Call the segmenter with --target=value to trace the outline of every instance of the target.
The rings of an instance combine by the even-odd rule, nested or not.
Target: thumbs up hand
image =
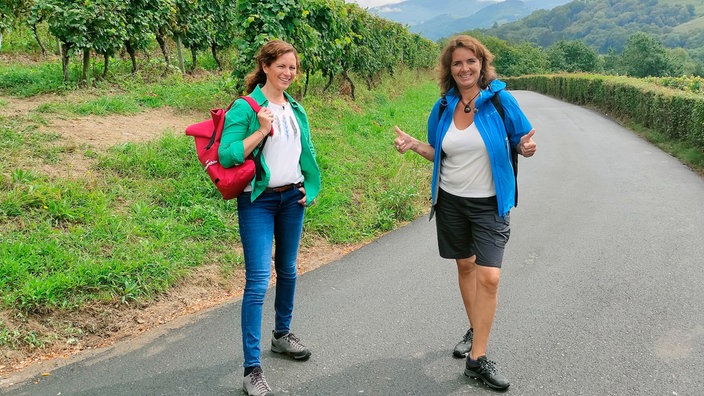
[[[415,139],[403,131],[397,126],[395,126],[395,131],[397,136],[394,141],[394,144],[398,152],[402,154],[406,152],[407,150],[411,149],[412,144]]]
[[[521,137],[520,141],[518,145],[518,151],[522,156],[526,157],[530,157],[535,154],[537,148],[537,144],[533,141],[533,137],[535,133],[535,129],[532,129],[529,133]]]
[[[430,144],[421,142],[417,139],[401,130],[398,126],[395,126],[396,137],[394,141],[394,145],[397,151],[402,154],[409,150],[415,152],[430,161],[433,161],[435,150]]]

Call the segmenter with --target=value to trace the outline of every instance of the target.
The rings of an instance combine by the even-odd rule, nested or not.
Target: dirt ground
[[[187,279],[154,302],[140,305],[129,304],[108,304],[88,306],[79,312],[63,313],[51,313],[40,317],[16,318],[7,311],[0,311],[0,322],[22,326],[23,330],[44,334],[66,334],[68,329],[73,336],[56,337],[42,348],[15,350],[0,350],[0,379],[27,369],[33,365],[53,359],[64,358],[84,351],[108,346],[118,341],[128,339],[179,317],[201,311],[241,296],[244,285],[244,272],[240,270],[224,278],[217,265],[205,265],[198,269]],[[135,115],[125,116],[117,115],[68,118],[50,116],[44,130],[61,134],[61,145],[80,147],[89,146],[99,151],[120,143],[131,142],[141,142],[153,139],[168,131],[180,133],[188,125],[204,118],[204,114],[186,114],[160,110],[150,110]],[[301,274],[331,262],[358,248],[362,245],[331,245],[323,240],[307,240],[299,254],[298,267]],[[82,155],[85,150],[75,150],[55,165],[38,167],[37,171],[60,177],[80,176],[89,170],[92,160]],[[0,115],[5,117],[27,115],[44,103],[76,99],[46,95],[29,99],[0,97]]]

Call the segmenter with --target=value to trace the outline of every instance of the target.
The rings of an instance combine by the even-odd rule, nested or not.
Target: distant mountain
[[[370,8],[370,12],[387,19],[404,24],[409,26],[409,30],[432,40],[436,40],[460,32],[477,28],[486,28],[518,20],[540,9],[548,10],[569,2],[569,0],[451,0],[447,1],[431,0],[407,0],[400,3]]]
[[[416,25],[443,14],[452,15],[456,17],[463,17],[468,16],[489,5],[495,4],[493,1],[481,0],[456,0],[452,1],[430,0],[407,0],[400,3],[370,8],[369,11],[377,15],[390,20],[411,26]]]
[[[524,1],[518,0],[507,0],[503,2],[490,5],[469,16],[458,18],[448,14],[439,15],[431,19],[416,25],[410,26],[409,30],[432,40],[436,40],[450,36],[455,33],[476,29],[489,28],[495,25],[500,25],[518,20],[528,15],[534,11]]]

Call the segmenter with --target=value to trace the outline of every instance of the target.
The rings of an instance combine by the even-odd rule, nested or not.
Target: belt
[[[298,188],[303,187],[303,183],[299,181],[299,183],[292,184],[288,184],[283,186],[275,187],[269,187],[265,188],[264,192],[267,193],[272,193],[274,192],[279,193],[284,192],[290,190],[294,188]]]

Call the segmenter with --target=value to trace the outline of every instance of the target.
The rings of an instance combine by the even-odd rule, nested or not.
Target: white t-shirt
[[[269,136],[265,144],[262,154],[270,172],[270,178],[268,187],[277,187],[289,184],[300,182],[304,180],[301,170],[300,163],[300,158],[302,150],[300,128],[291,106],[288,102],[284,104],[275,104],[269,101],[268,107],[274,115],[273,125],[274,131],[274,136]]]
[[[463,130],[459,130],[453,121],[442,142],[442,149],[446,155],[442,161],[440,173],[439,187],[451,194],[462,197],[473,198],[482,198],[494,196],[496,193],[489,156],[484,142],[474,122]]]

